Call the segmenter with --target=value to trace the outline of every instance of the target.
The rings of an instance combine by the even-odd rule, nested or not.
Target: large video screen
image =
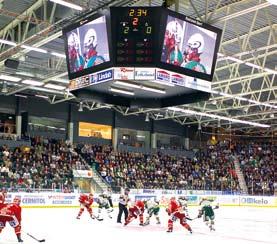
[[[66,50],[69,75],[69,78],[76,78],[88,72],[83,71],[93,71],[93,68],[97,66],[106,62],[110,61],[109,47],[106,18],[105,16],[101,16],[91,21],[85,20],[81,22],[82,25],[69,31],[65,33],[66,39]]]
[[[184,73],[188,75],[197,77],[199,78],[211,80],[213,75],[216,58],[221,32],[210,30],[216,28],[212,27],[210,29],[206,28],[207,25],[192,19],[185,17],[182,19],[169,15],[167,17],[166,27],[163,38],[163,42],[161,58],[161,62],[179,68],[175,71]]]

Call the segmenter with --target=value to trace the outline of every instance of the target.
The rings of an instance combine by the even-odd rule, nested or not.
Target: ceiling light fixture
[[[21,47],[25,49],[38,52],[43,53],[47,53],[47,51],[43,49],[30,46],[26,45],[22,45]]]
[[[118,85],[120,85],[133,88],[140,88],[141,86],[137,84],[133,83],[125,82],[118,80],[117,79],[114,83]]]
[[[14,42],[6,40],[0,39],[0,43],[5,44],[12,46],[16,46],[17,44]]]
[[[72,3],[62,0],[50,0],[50,1],[64,6],[77,10],[81,11],[82,10],[84,9],[80,6],[76,4]]]
[[[57,90],[65,90],[66,88],[66,87],[58,85],[52,84],[46,84],[44,87]]]
[[[36,94],[35,96],[40,98],[49,99],[49,97],[48,96]]]
[[[10,81],[14,82],[18,82],[22,79],[17,77],[11,76],[10,76],[2,74],[1,76],[0,74],[0,80]]]
[[[168,83],[157,80],[152,80],[151,82],[163,85],[171,87],[172,87],[176,86],[172,83]]]
[[[223,116],[221,116],[213,114],[201,112],[185,109],[180,108],[176,107],[170,107],[167,109],[177,112],[181,112],[186,114],[202,116],[211,118],[216,119],[232,122],[237,123],[245,124],[254,126],[259,127],[265,128],[269,128],[271,126],[264,124],[262,124],[254,122],[237,119],[227,117]]]
[[[42,86],[43,84],[43,82],[32,80],[23,80],[22,83],[24,84],[36,86]]]
[[[153,92],[157,93],[166,94],[166,91],[165,90],[161,90],[156,88],[144,86],[141,86],[141,89],[144,90]]]
[[[27,96],[19,94],[18,94],[13,95],[17,97],[28,98]]]
[[[68,79],[56,78],[51,79],[56,82],[67,84],[69,84],[69,80]]]
[[[51,52],[51,54],[57,57],[64,58],[66,58],[66,55],[61,53],[53,52]]]
[[[112,92],[124,94],[134,96],[135,95],[133,91],[129,91],[116,88],[112,88],[111,86],[110,91]]]

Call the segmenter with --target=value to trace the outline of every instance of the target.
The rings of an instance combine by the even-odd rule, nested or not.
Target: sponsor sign
[[[30,194],[26,195],[22,195],[18,197],[21,197],[21,203],[25,205],[45,205],[46,203],[45,197],[42,195],[37,195]]]
[[[166,83],[170,83],[171,79],[170,81],[170,73],[168,71],[162,70],[158,70],[157,68],[156,72],[156,76],[155,79],[159,81],[165,82]]]
[[[143,193],[150,194],[152,194],[156,192],[155,190],[151,189],[143,189]]]
[[[256,197],[242,196],[244,197],[240,197],[240,205],[270,205],[271,203],[271,201],[270,200],[263,197]]]
[[[114,70],[111,69],[107,70],[94,74],[91,75],[91,84],[94,84],[108,81],[113,79],[113,71]]]
[[[135,71],[134,68],[126,67],[122,67],[118,68],[115,68],[114,71],[114,79],[117,80],[134,80],[134,75]]]
[[[69,90],[72,90],[81,88],[95,84],[108,81],[113,79],[113,70],[111,69],[107,69],[109,70],[102,71],[97,73],[86,75],[76,79],[70,81],[69,84]]]
[[[185,77],[183,75],[177,74],[176,75],[175,73],[171,75],[171,82],[177,85],[184,86],[185,84]]]
[[[74,177],[81,178],[92,178],[93,174],[94,173],[90,170],[73,170],[73,173]]]
[[[69,82],[69,90],[72,90],[77,89],[87,86],[91,85],[90,84],[90,78],[87,74],[86,76],[83,76],[79,78],[72,80]]]
[[[134,76],[135,80],[154,80],[155,78],[155,69],[153,68],[135,68],[135,72]]]

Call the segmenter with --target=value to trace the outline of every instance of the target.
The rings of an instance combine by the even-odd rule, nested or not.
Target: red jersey
[[[180,209],[180,207],[177,201],[175,200],[170,200],[168,208],[168,213],[171,214],[179,211]]]
[[[136,201],[134,208],[135,206],[140,212],[144,212],[144,203],[140,200]]]
[[[93,203],[93,197],[89,197],[88,195],[82,194],[81,196],[80,194],[79,201],[80,203],[86,206],[91,206]]]
[[[0,192],[0,203],[4,203],[5,201],[5,193],[4,192]]]
[[[13,221],[15,217],[20,224],[21,221],[21,207],[17,204],[12,203],[10,204],[1,204],[0,202],[0,222],[2,222]]]

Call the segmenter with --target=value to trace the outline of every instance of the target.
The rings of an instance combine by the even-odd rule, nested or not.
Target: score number
[[[130,9],[128,15],[129,17],[133,17],[131,21],[133,26],[136,27],[139,25],[140,19],[139,17],[146,17],[148,14],[148,10],[146,9],[139,8],[137,9]],[[147,25],[145,22],[145,28],[146,26],[145,33],[147,34],[151,34],[152,32],[152,27]],[[124,29],[124,34],[128,34],[130,29],[130,27],[129,26],[125,26]]]

